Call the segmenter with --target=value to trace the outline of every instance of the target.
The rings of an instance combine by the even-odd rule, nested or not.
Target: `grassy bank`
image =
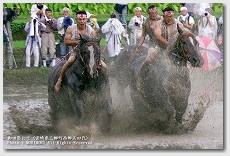
[[[47,85],[48,83],[48,75],[51,70],[51,68],[43,68],[41,67],[39,68],[32,67],[30,68],[15,69],[11,70],[5,69],[3,72],[3,86],[16,85],[24,85],[28,86],[35,85]]]

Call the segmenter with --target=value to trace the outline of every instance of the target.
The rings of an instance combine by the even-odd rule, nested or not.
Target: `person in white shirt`
[[[180,16],[179,15],[177,19],[182,23],[184,27],[190,29],[188,30],[192,30],[195,23],[194,19],[193,18],[193,17],[188,14],[188,9],[185,7],[181,7],[180,11],[181,15]]]
[[[195,10],[196,14],[200,14],[198,15],[203,16],[205,12],[205,9],[208,9],[206,8],[211,9],[212,5],[212,3],[196,3],[195,8]]]
[[[146,19],[147,18],[142,15],[142,9],[140,7],[136,7],[134,10],[135,16],[132,18],[131,19],[129,23],[128,27],[131,31],[130,36],[130,41],[131,45],[135,45],[138,44],[140,38],[142,34],[142,25],[143,23]]]
[[[209,38],[215,40],[217,36],[217,31],[218,27],[216,18],[214,17],[216,16],[211,15],[211,9],[207,8],[206,10],[205,8],[205,12],[203,16],[201,16],[201,17],[198,21],[198,35],[201,36]]]
[[[96,20],[95,15],[88,12],[85,13],[87,13],[87,17],[88,19],[87,24],[91,26],[96,32],[99,32],[100,28],[99,24],[97,22],[97,18]]]
[[[38,17],[38,19],[40,19],[47,16],[45,16],[45,11],[48,7],[43,3],[34,3],[36,4],[32,5],[31,9],[30,12],[31,10],[31,15],[32,15],[36,14]]]
[[[66,46],[64,42],[65,33],[68,27],[73,25],[74,24],[74,20],[70,17],[70,11],[66,6],[64,9],[63,7],[62,13],[63,17],[58,18],[57,23],[57,27],[60,40],[60,53],[62,56],[66,55],[67,52],[71,50],[71,46]]]
[[[30,67],[30,62],[31,64],[30,58],[33,53],[34,56],[34,67],[39,67],[39,49],[41,49],[41,43],[40,30],[45,28],[46,26],[42,23],[38,21],[38,18],[36,14],[32,14],[31,17],[30,22],[27,22],[25,28],[26,33],[27,31],[26,48],[26,67]]]
[[[106,38],[108,53],[109,56],[112,60],[116,58],[116,56],[120,53],[121,49],[121,38],[123,33],[124,35],[125,30],[121,22],[117,19],[115,14],[112,14],[111,16],[106,23],[102,26],[101,31],[102,29],[102,33],[105,33],[106,37]]]

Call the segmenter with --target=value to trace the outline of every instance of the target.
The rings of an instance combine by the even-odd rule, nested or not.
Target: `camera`
[[[48,24],[52,24],[52,20],[51,19],[47,19],[49,20],[46,20],[47,25]]]
[[[210,13],[206,12],[205,11],[204,16],[208,16],[209,14]]]
[[[139,26],[139,23],[137,22],[133,23],[136,25],[134,26]]]

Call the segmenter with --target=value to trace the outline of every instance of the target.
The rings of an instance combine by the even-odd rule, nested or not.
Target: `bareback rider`
[[[93,28],[89,25],[87,25],[87,21],[88,21],[87,17],[87,13],[84,11],[80,11],[76,13],[76,23],[78,24],[75,24],[69,27],[68,28],[65,35],[65,44],[71,46],[75,47],[79,45],[80,45],[80,35],[95,36],[96,36],[96,34]],[[70,56],[66,63],[63,66],[61,70],[61,72],[57,82],[54,87],[54,89],[57,93],[60,89],[62,80],[66,72],[69,68],[75,61],[77,58],[77,51],[74,51]],[[105,63],[101,61],[102,68],[106,71],[106,75],[107,73],[107,69]]]
[[[161,20],[157,21],[155,26],[152,30],[157,43],[157,46],[154,48],[150,48],[148,51],[148,52],[147,56],[140,69],[138,73],[137,89],[138,87],[139,89],[141,84],[140,80],[141,80],[140,76],[144,74],[146,72],[147,68],[148,65],[153,62],[156,57],[158,53],[164,51],[173,39],[176,33],[178,33],[177,27],[177,23],[178,24],[180,28],[184,29],[183,24],[176,19],[175,19],[174,15],[174,11],[172,8],[168,7],[163,10],[163,20]]]
[[[153,32],[154,29],[157,22],[158,21],[163,19],[163,17],[159,15],[158,16],[158,11],[156,6],[152,5],[148,7],[147,11],[149,15],[149,16],[145,21],[143,24],[142,34],[139,41],[138,45],[137,50],[138,51],[140,47],[144,42],[147,35],[148,35],[150,39],[149,38],[150,44],[151,46],[155,46],[156,44],[155,38]]]

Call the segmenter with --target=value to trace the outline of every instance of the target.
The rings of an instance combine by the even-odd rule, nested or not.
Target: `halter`
[[[183,45],[183,43],[178,43],[182,41],[178,41],[178,40],[182,40],[178,38],[176,42],[175,49],[173,50],[171,54],[175,57],[174,60],[174,62],[175,60],[177,64],[182,65],[182,63],[187,63],[185,62],[189,61],[190,57],[188,53],[185,52],[184,47],[182,47]],[[184,32],[183,35],[184,36],[191,37],[193,39],[194,43],[195,46],[197,47],[198,42],[193,34]],[[178,37],[180,37],[179,35]],[[182,53],[179,53],[180,52]]]

